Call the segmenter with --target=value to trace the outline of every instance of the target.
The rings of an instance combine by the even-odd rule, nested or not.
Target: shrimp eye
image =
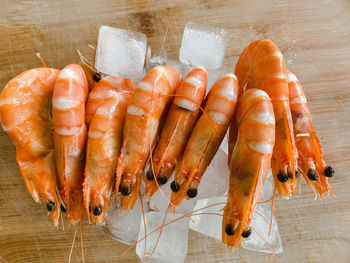
[[[324,173],[326,177],[333,177],[335,173],[334,169],[331,167],[329,166],[325,168]]]
[[[96,216],[100,216],[102,213],[102,208],[99,206],[95,208],[93,212],[94,215]]]
[[[157,182],[161,185],[165,184],[167,181],[168,180],[166,176],[162,177],[157,178]]]
[[[46,206],[47,210],[50,212],[54,210],[56,206],[56,204],[54,202],[50,201],[49,202]]]
[[[295,178],[297,179],[299,175],[299,174],[298,170],[295,170]]]
[[[177,183],[175,182],[177,181],[173,181],[170,186],[171,190],[174,192],[178,192],[180,188],[179,184]]]
[[[130,195],[131,191],[131,188],[129,187],[121,187],[121,193],[123,196],[127,196]]]
[[[62,203],[60,206],[61,211],[65,213],[67,212],[67,210],[63,205]]]
[[[226,234],[231,236],[234,235],[234,231],[231,225],[229,224],[228,223],[225,227],[225,230]]]
[[[283,183],[289,180],[288,179],[288,178],[286,174],[282,171],[280,171],[277,175],[277,179],[281,182]]]
[[[150,181],[153,180],[154,180],[154,176],[152,171],[149,170],[146,174],[146,179]]]
[[[243,238],[247,238],[251,235],[252,231],[250,228],[248,229],[247,230],[242,232],[242,234],[241,234]]]
[[[187,191],[187,195],[191,198],[192,198],[196,197],[198,192],[197,189],[190,189]]]
[[[93,74],[93,78],[95,82],[99,82],[101,79],[101,74],[96,72],[96,73]]]
[[[318,176],[316,172],[312,169],[310,168],[307,173],[307,177],[311,180],[314,181],[318,180]]]

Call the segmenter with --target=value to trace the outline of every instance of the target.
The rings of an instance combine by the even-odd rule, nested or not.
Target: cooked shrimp
[[[117,77],[112,77],[108,76],[101,80],[101,85],[99,81],[91,91],[89,95],[86,107],[86,113],[85,117],[86,123],[89,126],[93,117],[96,113],[97,109],[105,103],[106,99],[121,99],[120,95],[121,96],[125,96],[125,98],[132,94],[133,90],[134,90],[136,85],[137,85],[135,81],[130,80]]]
[[[84,188],[84,197],[85,207],[88,219],[99,224],[103,223],[105,219],[110,197],[115,181],[115,170],[121,146],[124,121],[127,106],[131,97],[133,91],[136,87],[136,82],[118,77],[107,76],[98,82],[89,94],[86,109],[86,119],[89,124],[88,139],[87,143]]]
[[[157,66],[147,73],[134,92],[130,101],[127,111],[123,133],[123,142],[121,152],[118,161],[116,172],[117,176],[116,181],[116,189],[120,189],[121,195],[121,206],[125,211],[127,208],[132,209],[136,201],[139,194],[140,185],[144,167],[147,161],[149,154],[157,135],[160,122],[165,109],[169,106],[174,92],[181,80],[181,75],[175,68],[168,66]]]
[[[256,88],[264,90],[269,96],[273,105],[276,124],[276,140],[273,152],[272,161],[272,170],[275,182],[279,195],[286,198],[294,194],[296,186],[295,172],[297,167],[297,151],[294,138],[293,129],[293,124],[291,116],[289,101],[289,95],[286,70],[284,59],[282,54],[273,42],[269,40],[258,40],[251,43],[242,53],[236,67],[236,73],[241,88],[245,89]]]
[[[315,130],[313,126],[306,98],[302,88],[298,80],[294,74],[288,71],[288,80],[291,112],[292,114],[294,133],[299,156],[298,163],[298,168],[312,190],[316,194],[318,193],[323,198],[325,198],[325,193],[332,193],[331,188],[328,182],[328,177],[332,177],[334,174],[334,170],[331,166],[326,166],[322,156],[322,149]]]
[[[54,90],[52,103],[53,103],[52,111],[54,130],[54,142],[55,156],[59,182],[59,188],[61,196],[65,200],[69,222],[74,224],[80,220],[83,214],[84,208],[82,188],[84,168],[85,146],[87,135],[85,120],[85,104],[88,92],[88,87],[86,78],[84,72],[80,66],[76,64],[69,64],[60,73],[57,78]]]
[[[222,227],[222,242],[231,248],[238,248],[242,241],[242,237],[248,237],[251,233],[249,226],[252,218],[270,167],[275,138],[275,121],[273,109],[270,99],[264,91],[255,89],[249,89],[240,98],[234,120],[238,128],[235,146],[231,155],[230,166],[230,181],[227,202],[224,211]]]
[[[22,176],[29,192],[36,202],[44,201],[51,216],[56,226],[58,225],[60,201],[59,194],[57,188],[57,176],[52,139],[52,124],[49,107],[50,105],[56,78],[59,73],[57,69],[43,67],[25,71],[9,81],[3,90],[0,96],[0,118],[3,128],[14,144],[16,148],[16,159]]]
[[[206,92],[207,78],[207,73],[205,69],[200,67],[194,69],[186,76],[177,90],[171,107],[167,115],[165,123],[161,131],[159,140],[156,145],[148,172],[146,174],[146,185],[145,198],[150,197],[158,190],[158,186],[166,183],[180,160],[187,141],[192,131],[194,125],[198,117],[203,99]],[[158,185],[155,181],[157,179]]]
[[[197,188],[203,175],[218,149],[227,131],[229,123],[232,118],[236,106],[238,91],[238,83],[235,75],[229,73],[220,77],[214,84],[207,96],[204,112],[196,123],[194,128],[186,145],[181,163],[176,171],[175,179],[171,184],[171,188],[173,192],[171,198],[171,202],[174,206],[178,206],[184,198],[194,198],[197,194]]]

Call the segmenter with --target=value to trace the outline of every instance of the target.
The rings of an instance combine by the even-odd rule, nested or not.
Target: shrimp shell
[[[307,182],[309,186],[315,194],[319,194],[325,200],[325,193],[332,193],[330,184],[329,186],[327,175],[329,177],[334,176],[334,170],[330,166],[326,167],[322,154],[322,149],[315,130],[313,126],[306,98],[300,83],[294,74],[288,71],[288,80],[290,99],[290,103],[293,122],[294,134],[299,156],[298,165],[299,170]]]
[[[89,221],[95,222],[99,224],[104,223],[108,206],[115,181],[115,170],[122,142],[122,135],[126,109],[133,92],[137,85],[134,81],[117,77],[107,76],[98,82],[89,94],[86,110],[86,119],[89,124],[88,139],[87,143],[84,188],[84,196],[85,208]]]
[[[181,81],[182,77],[176,68],[168,66],[157,66],[147,73],[134,92],[127,109],[123,134],[123,143],[116,170],[116,189],[120,190],[121,194],[121,206],[124,211],[128,208],[131,210],[135,203],[139,194],[142,174],[151,149],[155,141],[163,114],[170,105],[173,93]]]
[[[240,98],[234,120],[238,129],[235,146],[230,158],[230,180],[227,203],[224,209],[222,228],[222,242],[231,248],[238,248],[242,240],[242,236],[248,236],[251,232],[249,225],[251,221],[265,181],[270,166],[275,138],[275,122],[273,108],[269,97],[264,91],[256,89],[249,89]]]
[[[287,198],[295,193],[296,185],[296,173],[298,153],[295,144],[293,129],[293,124],[289,102],[289,92],[287,80],[287,75],[284,58],[281,52],[273,42],[269,40],[256,40],[249,44],[243,51],[236,66],[236,72],[242,92],[250,88],[255,88],[263,90],[270,96],[274,109],[274,113],[276,121],[276,140],[272,158],[272,170],[276,187],[281,196]],[[234,140],[234,135],[230,137]]]
[[[82,217],[84,210],[82,187],[84,172],[85,148],[87,134],[85,120],[85,104],[88,92],[88,84],[83,70],[78,64],[70,64],[63,69],[58,76],[55,85],[52,103],[52,110],[54,130],[54,141],[55,157],[59,179],[59,188],[61,196],[65,202],[69,222],[73,224],[77,223]]]
[[[48,211],[56,226],[58,225],[60,200],[57,188],[57,176],[52,139],[52,122],[49,108],[56,79],[59,73],[58,69],[42,67],[25,71],[9,81],[3,90],[0,96],[0,118],[2,126],[16,147],[16,159],[22,176],[29,192],[37,203],[41,199],[46,203]]]
[[[174,171],[181,158],[183,151],[197,119],[200,111],[200,107],[206,92],[207,74],[206,69],[198,67],[192,70],[184,79],[177,90],[172,104],[166,118],[165,123],[161,131],[159,140],[156,145],[148,172],[146,174],[146,192],[145,194],[146,198],[150,197],[158,190],[158,186],[155,180],[161,185],[166,183]]]
[[[194,198],[197,194],[197,188],[204,173],[212,160],[220,145],[226,133],[234,112],[237,100],[238,92],[238,84],[236,75],[229,73],[220,77],[214,84],[207,96],[204,112],[199,119],[196,124],[186,145],[181,163],[176,171],[175,179],[171,185],[172,193],[171,198],[171,202],[174,206],[178,206],[184,198]]]

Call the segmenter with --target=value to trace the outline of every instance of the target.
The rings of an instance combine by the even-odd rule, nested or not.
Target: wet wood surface
[[[40,53],[49,66],[62,67],[69,63],[78,62],[77,49],[86,49],[88,44],[96,45],[99,25],[106,25],[140,31],[147,35],[149,44],[154,51],[158,50],[167,27],[169,32],[165,45],[170,59],[177,59],[184,25],[189,21],[218,25],[226,28],[231,34],[226,54],[225,65],[233,70],[240,52],[250,41],[260,38],[269,38],[277,44],[285,56],[289,69],[297,75],[302,83],[308,98],[314,124],[322,144],[326,161],[336,169],[336,176],[330,180],[337,197],[325,202],[316,199],[304,183],[301,188],[301,193],[289,200],[277,199],[275,211],[283,244],[284,252],[276,257],[277,262],[350,262],[350,113],[350,2],[345,0],[321,1],[214,1],[210,0],[182,1],[156,1],[136,0],[114,1],[110,0],[92,1],[65,0],[61,1],[14,1],[0,0],[0,85],[2,89],[10,78],[27,69],[41,66],[41,62],[36,58],[36,51]],[[73,227],[67,229],[55,228],[46,214],[45,207],[35,203],[27,192],[15,161],[15,147],[1,128],[0,135],[0,262],[67,262],[74,231]],[[138,262],[134,250],[130,250],[125,256],[120,254],[128,247],[113,240],[99,231],[84,218],[84,249],[86,262]],[[241,262],[237,256],[228,256],[222,252],[220,242],[206,236],[190,231],[188,253],[186,262]],[[266,254],[240,249],[241,256],[248,262],[267,262],[270,256]],[[72,262],[82,262],[79,238],[72,256]]]

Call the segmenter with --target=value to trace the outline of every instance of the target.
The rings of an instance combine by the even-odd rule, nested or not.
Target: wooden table
[[[298,194],[289,201],[278,199],[275,212],[278,221],[284,249],[283,253],[276,256],[277,262],[350,262],[350,158],[350,1],[333,0],[323,1],[222,1],[208,0],[174,1],[118,0],[84,1],[69,0],[59,1],[14,1],[0,0],[0,83],[2,88],[10,78],[27,69],[41,66],[41,62],[36,58],[36,51],[40,53],[49,66],[61,67],[78,60],[76,48],[86,48],[89,43],[96,45],[98,29],[102,24],[144,32],[153,50],[158,50],[165,31],[169,27],[169,33],[165,45],[170,59],[177,59],[184,26],[189,21],[213,24],[228,28],[230,39],[224,64],[233,70],[240,52],[250,41],[260,38],[268,38],[274,41],[285,55],[288,66],[301,80],[308,98],[314,124],[322,144],[326,161],[336,169],[336,176],[330,180],[337,197],[325,202],[316,200],[304,183],[301,189],[302,193]],[[73,228],[64,231],[53,227],[51,220],[46,215],[45,207],[35,203],[27,192],[15,161],[15,148],[1,128],[0,135],[0,262],[66,262],[73,237]],[[86,262],[137,262],[137,257],[133,249],[124,256],[119,255],[128,247],[113,240],[100,232],[84,218],[84,241]],[[240,262],[238,258],[227,257],[221,250],[220,242],[194,232],[190,232],[187,262]],[[240,253],[247,262],[268,262],[269,255],[241,249]],[[73,253],[73,262],[81,262],[79,241]]]

